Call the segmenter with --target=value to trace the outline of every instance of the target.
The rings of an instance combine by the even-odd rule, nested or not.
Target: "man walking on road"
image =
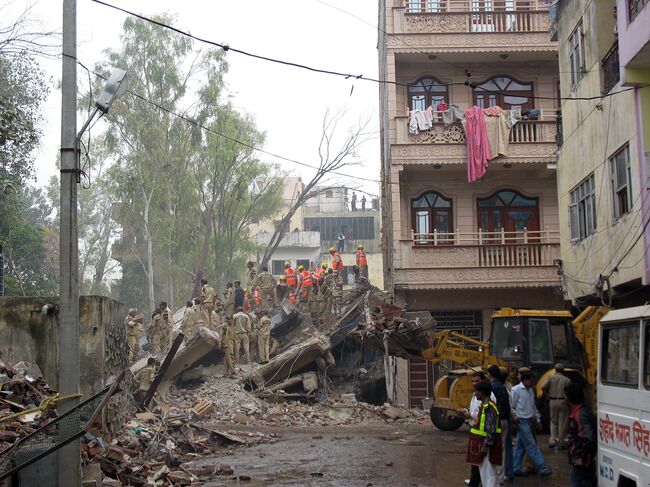
[[[564,364],[558,362],[555,366],[556,375],[550,377],[542,388],[544,394],[549,401],[550,417],[550,430],[549,447],[553,448],[559,445],[562,449],[565,445],[568,424],[569,408],[565,401],[564,394],[564,389],[571,381],[564,373]]]
[[[524,453],[527,454],[537,467],[540,476],[545,477],[552,474],[550,468],[546,465],[540,449],[536,442],[533,432],[533,428],[541,429],[541,417],[535,405],[535,396],[533,388],[534,380],[531,372],[523,372],[521,375],[521,382],[511,389],[511,398],[513,421],[518,430],[517,440],[513,457],[513,472],[515,476],[527,476],[522,470],[522,464]]]
[[[571,487],[595,487],[597,483],[594,459],[597,445],[596,430],[597,432],[596,419],[591,409],[584,404],[584,392],[580,384],[570,382],[564,389],[565,395],[571,409],[569,420],[569,432],[568,455],[571,468]]]

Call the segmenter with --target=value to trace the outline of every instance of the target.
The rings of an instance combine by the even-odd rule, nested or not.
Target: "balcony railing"
[[[507,2],[483,2],[477,7],[477,2],[461,0],[436,1],[412,1],[408,0],[406,6],[406,13],[407,29],[413,22],[416,29],[424,24],[429,32],[447,32],[451,30],[458,32],[481,32],[494,33],[517,32],[546,32],[549,26],[548,11],[540,8],[537,2],[530,1],[522,2]],[[428,21],[422,17],[433,16],[438,16],[439,21]]]
[[[532,11],[539,10],[548,11],[546,7],[536,0],[405,0],[407,12],[412,13],[440,13],[457,12],[480,11],[490,10],[499,11]]]
[[[612,47],[602,60],[602,64],[604,77],[604,92],[609,93],[620,80],[619,50],[617,41]]]
[[[546,230],[540,231],[531,231],[507,232],[503,230],[498,232],[454,233],[435,232],[431,233],[413,233],[412,242],[415,248],[426,249],[439,255],[431,261],[432,267],[526,267],[553,266],[559,257],[559,232]],[[462,261],[452,258],[446,259],[440,254],[459,255],[464,256]],[[426,260],[418,263],[427,267]],[[435,265],[439,261],[444,265]]]
[[[441,122],[434,122],[432,128],[428,130],[422,131],[417,135],[408,133],[408,128],[409,122],[408,117],[397,117],[401,126],[398,130],[398,140],[400,132],[407,134],[404,140],[400,140],[396,143],[421,144],[466,144],[466,139],[465,134],[462,128],[458,123],[446,126]],[[550,118],[543,120],[520,120],[511,129],[509,141],[516,144],[556,143],[557,130],[556,117]],[[557,111],[553,110],[548,112],[555,115]]]
[[[643,8],[647,5],[650,0],[628,0],[629,20],[631,23]]]

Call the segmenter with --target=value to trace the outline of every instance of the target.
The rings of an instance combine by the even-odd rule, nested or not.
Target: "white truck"
[[[613,310],[601,319],[599,327],[599,354],[597,390],[598,442],[598,485],[604,487],[650,487],[650,305]]]

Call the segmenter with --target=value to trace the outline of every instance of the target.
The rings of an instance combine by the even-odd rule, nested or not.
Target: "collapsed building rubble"
[[[425,316],[409,317],[402,310],[391,305],[383,291],[365,284],[347,293],[339,316],[326,314],[318,327],[314,326],[310,316],[300,312],[286,300],[272,315],[272,355],[265,364],[239,364],[235,380],[224,376],[220,329],[201,328],[189,341],[179,335],[167,357],[157,357],[163,364],[150,391],[153,400],[147,408],[140,402],[139,413],[133,405],[120,430],[109,429],[99,424],[84,435],[81,444],[85,480],[96,481],[96,485],[200,485],[202,480],[218,475],[228,478],[246,477],[218,461],[206,463],[198,459],[212,458],[220,452],[277,440],[279,434],[259,431],[255,427],[291,427],[405,423],[428,424],[428,417],[424,412],[386,404],[383,354],[406,356],[418,355],[412,345],[426,347],[435,324]],[[24,379],[16,381],[0,367],[0,384],[12,383],[11,395],[0,396],[0,417],[22,411],[11,403],[20,396],[21,407],[40,404],[43,398],[56,393]],[[0,423],[0,441],[17,439],[19,428],[27,433],[47,421],[49,410],[41,415],[39,424],[27,425],[22,421]],[[147,365],[145,358],[132,365],[130,377]],[[130,379],[124,387],[131,388]]]
[[[43,378],[38,367],[25,362],[20,362],[14,365],[0,361],[0,453],[8,449],[17,442],[35,431],[57,415],[55,398],[57,395],[57,391],[51,390]]]

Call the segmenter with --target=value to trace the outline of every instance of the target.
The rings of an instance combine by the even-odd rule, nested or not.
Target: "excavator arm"
[[[598,339],[598,325],[601,318],[609,312],[610,308],[601,306],[589,306],[577,317],[573,320],[572,324],[575,336],[581,347],[581,356],[584,373],[588,383],[595,384],[597,375]]]
[[[493,364],[501,366],[507,366],[507,363],[489,354],[489,344],[463,335],[457,332],[449,330],[446,330],[435,333],[433,346],[425,350],[421,353],[422,358],[433,363],[436,363],[443,360],[448,360],[465,367],[487,367]]]

